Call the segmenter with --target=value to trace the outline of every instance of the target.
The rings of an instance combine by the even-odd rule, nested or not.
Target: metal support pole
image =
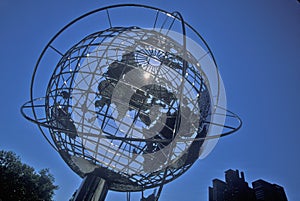
[[[102,178],[96,175],[92,174],[87,174],[84,179],[73,200],[74,201],[104,201],[108,191],[108,186],[106,181]]]

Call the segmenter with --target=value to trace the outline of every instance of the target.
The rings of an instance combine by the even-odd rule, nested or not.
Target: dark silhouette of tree
[[[35,171],[34,168],[26,164],[22,163],[20,157],[13,152],[9,151],[5,151],[1,150],[0,153],[0,201],[51,201],[54,195],[54,190],[58,189],[58,186],[54,185],[54,177],[50,174],[48,169],[43,169],[38,172]]]

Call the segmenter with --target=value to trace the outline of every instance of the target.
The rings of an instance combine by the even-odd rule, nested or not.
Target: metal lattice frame
[[[237,121],[235,125],[220,125],[212,119],[211,115],[217,108],[221,110],[226,109],[218,105],[218,93],[213,103],[209,90],[209,81],[205,74],[196,70],[202,58],[210,56],[216,68],[215,59],[205,41],[195,29],[185,22],[178,11],[171,13],[154,7],[131,4],[123,4],[101,8],[88,13],[72,21],[57,33],[46,46],[39,58],[34,71],[31,84],[31,100],[23,105],[22,114],[29,120],[37,124],[40,130],[52,146],[56,149],[71,168],[79,175],[84,177],[85,173],[76,163],[77,158],[83,158],[95,166],[94,172],[101,175],[108,181],[110,189],[120,191],[137,191],[162,185],[173,180],[185,172],[195,161],[199,157],[199,153],[205,140],[215,139],[233,133],[241,127],[241,119],[230,111],[218,114]],[[178,115],[188,106],[180,103],[185,101],[192,103],[190,99],[195,98],[197,103],[189,107],[201,109],[201,115],[196,132],[188,133],[180,139],[182,143],[186,143],[189,147],[185,154],[178,153],[178,162],[153,172],[140,172],[136,174],[123,172],[124,169],[131,170],[129,166],[121,168],[116,168],[117,160],[113,162],[111,158],[105,162],[108,153],[99,151],[95,148],[99,145],[110,147],[100,143],[100,138],[94,134],[100,125],[103,136],[111,143],[119,147],[119,152],[112,157],[122,152],[140,155],[157,152],[170,144],[177,134],[181,119],[186,117]],[[133,69],[145,71],[155,77],[159,75],[157,71],[158,67],[168,79],[183,79],[190,88],[181,83],[176,86],[169,85],[164,87],[152,84],[136,90],[129,103],[129,109],[134,120],[130,125],[112,115],[117,111],[118,104],[122,107],[122,103],[114,103],[115,107],[111,107],[112,92],[124,74]],[[90,33],[65,52],[54,44],[62,34],[74,25],[87,17],[99,13],[104,13],[107,20],[107,27],[94,32]],[[139,24],[130,24],[126,26],[115,26],[112,17],[113,9],[138,8],[149,10],[154,13],[153,17],[152,26],[145,29]],[[134,128],[134,124],[143,124],[149,127],[149,120],[150,116],[148,103],[150,99],[155,100],[157,105],[161,106],[168,113],[167,118],[174,123],[164,126],[164,130],[148,138]],[[40,67],[42,60],[51,51],[60,59],[47,85],[45,98],[34,98],[37,72]],[[88,101],[94,105],[87,108],[74,104],[74,96],[79,103],[82,97],[80,83],[88,82],[86,77],[92,76],[90,72],[82,72],[87,67],[97,79],[90,86],[97,86],[97,90],[88,93],[93,95],[93,99]],[[198,38],[206,50],[206,54],[200,58],[196,58],[186,48],[186,28]],[[177,42],[167,36],[177,24],[179,24],[179,29],[183,35],[182,42]],[[153,47],[153,41],[158,37],[168,41],[171,49],[176,52],[163,50],[159,45]],[[226,128],[224,132],[211,135],[207,135],[210,125]],[[176,90],[187,93],[187,100],[179,99],[172,95]],[[96,114],[92,120],[80,115],[82,110]],[[122,132],[122,126],[130,128],[126,134]],[[32,109],[32,116],[28,115],[27,109]],[[156,148],[149,150],[149,143]],[[79,132],[80,125],[82,125],[86,127]],[[87,142],[95,145],[95,147],[87,146]],[[100,70],[95,71],[95,66],[100,66]],[[82,79],[78,79],[79,73],[83,74]],[[137,160],[139,166],[143,166],[142,162]],[[127,53],[124,47],[132,50]],[[49,133],[54,144],[50,140],[47,133]],[[151,45],[146,41],[152,39]],[[112,49],[115,54],[109,54]],[[74,121],[74,116],[79,118]],[[139,41],[138,45],[133,41]],[[167,157],[166,161],[172,159]],[[93,111],[89,111],[92,106]],[[219,83],[217,87],[219,92]],[[167,136],[168,132],[172,133]]]

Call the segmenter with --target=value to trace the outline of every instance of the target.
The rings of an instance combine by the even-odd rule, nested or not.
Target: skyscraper
[[[249,187],[247,182],[245,181],[245,177],[243,172],[240,174],[238,170],[234,170],[228,169],[230,170],[225,171],[225,182],[221,180],[217,179],[213,179],[213,186],[209,188],[209,201],[287,201],[287,198],[284,189],[280,186],[276,184],[272,184],[260,179],[252,183],[253,188]]]
[[[225,195],[227,191],[227,184],[224,182],[218,179],[214,179],[213,182],[213,187],[209,187],[209,201],[216,201],[223,200],[225,199]]]
[[[253,188],[255,192],[256,197],[258,201],[287,201],[287,198],[285,193],[284,188],[276,184],[272,184],[263,180],[260,179],[253,182],[252,183]]]
[[[220,180],[216,179],[213,180],[213,187],[209,187],[209,201],[254,201],[255,199],[255,195],[253,189],[250,188],[245,180],[244,174],[245,173],[241,172],[241,177],[238,170],[232,170],[230,169],[225,172],[225,182],[224,182]]]

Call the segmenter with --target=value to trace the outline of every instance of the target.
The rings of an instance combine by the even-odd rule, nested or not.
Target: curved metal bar
[[[34,114],[34,118],[29,117],[25,112],[25,108],[31,108],[33,112],[34,110],[35,105],[33,105],[33,101],[28,101],[22,105],[20,109],[22,116],[29,121],[30,121],[36,124],[37,126],[38,124],[39,129],[44,137],[54,150],[58,152],[58,149],[56,147],[50,140],[44,132],[42,128],[40,126],[40,122],[37,121],[37,118],[36,113],[32,113]],[[38,98],[35,100],[37,100],[42,98]],[[30,104],[30,106],[28,106],[26,105]],[[48,126],[47,128],[49,128]]]
[[[227,128],[231,130],[224,133],[212,135],[212,136],[201,137],[191,138],[179,139],[178,142],[185,142],[194,141],[209,140],[227,136],[239,130],[242,126],[242,121],[240,117],[234,113],[219,106],[217,106],[221,109],[226,110],[226,117],[233,118],[236,120],[238,125],[235,127],[227,125],[220,125],[216,123],[212,122],[207,122],[205,123],[210,123],[219,126]],[[35,108],[36,106],[32,101],[27,101],[21,108],[21,112],[24,117],[28,120],[40,126],[47,128],[51,128],[54,130],[61,132],[66,133],[70,132],[70,130],[65,129],[51,125],[50,126],[49,121],[45,121],[45,122],[38,121],[36,117],[33,118],[28,115],[25,111],[26,108],[32,108],[33,104]],[[139,138],[121,137],[105,135],[102,135],[103,138],[115,140],[126,141],[147,142],[161,142],[159,143],[167,142],[171,142],[169,141],[173,139],[154,139],[150,138],[144,139]],[[83,137],[84,136],[94,136],[89,133],[86,133],[82,132]],[[33,101],[37,101],[42,99],[44,98],[38,98]],[[45,105],[38,105],[41,107],[45,107]],[[96,135],[95,136],[96,137],[100,137],[102,136]],[[48,137],[45,138],[49,141]],[[42,118],[46,119],[46,116]],[[224,114],[219,114],[222,115]],[[52,143],[51,144],[54,146]]]

